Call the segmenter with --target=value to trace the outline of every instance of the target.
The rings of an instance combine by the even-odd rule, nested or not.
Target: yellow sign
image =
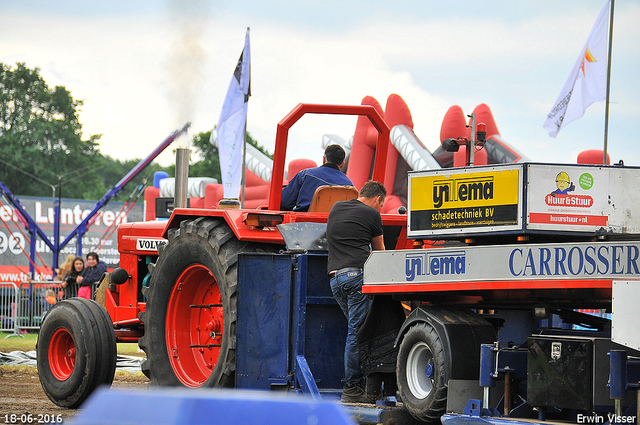
[[[494,169],[482,172],[436,173],[414,174],[410,175],[410,232],[429,231],[443,229],[513,225],[518,223],[519,169],[498,170]]]
[[[430,210],[444,208],[457,208],[518,204],[519,174],[518,168],[509,170],[442,175],[428,175],[411,178],[411,211]]]

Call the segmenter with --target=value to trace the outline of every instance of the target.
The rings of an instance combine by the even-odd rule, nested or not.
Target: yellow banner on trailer
[[[455,172],[439,170],[435,173],[423,174],[417,173],[409,175],[410,197],[409,207],[411,232],[416,232],[459,228],[513,225],[518,223],[518,207],[520,188],[520,168],[491,168],[486,171],[481,171],[465,169]]]

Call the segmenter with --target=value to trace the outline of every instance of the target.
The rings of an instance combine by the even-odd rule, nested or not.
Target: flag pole
[[[603,165],[607,165],[608,134],[609,115],[610,93],[611,64],[612,52],[613,23],[614,17],[614,6],[615,0],[611,0],[609,31],[608,61],[607,72],[607,86],[606,90],[605,113],[604,143],[603,154]]]
[[[246,171],[246,155],[247,133],[248,109],[247,107],[247,115],[245,118],[245,123],[243,133],[243,155],[242,160],[241,195],[241,201],[240,208],[244,209],[245,192],[246,182],[245,178],[246,174],[245,169]],[[248,93],[250,96],[250,81],[249,83]],[[247,34],[250,30],[250,27],[247,27]],[[250,66],[249,69],[249,80],[251,76],[250,71]]]
[[[244,209],[245,192],[246,182],[245,178],[246,162],[246,155],[247,133],[247,125],[245,119],[245,123],[243,135],[243,147],[242,168],[242,172],[241,195],[241,204],[239,208]]]

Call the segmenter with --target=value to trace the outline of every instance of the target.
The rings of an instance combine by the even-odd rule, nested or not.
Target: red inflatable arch
[[[462,110],[459,106],[455,105],[450,107],[446,113],[441,126],[440,138],[441,144],[445,139],[452,138],[456,138],[461,137],[468,138],[470,133],[468,128],[465,126],[467,125],[466,118]]]
[[[347,169],[347,175],[358,190],[369,180],[371,176],[376,144],[378,135],[377,131],[368,118],[364,116],[359,116],[357,120],[352,146],[349,163]],[[366,96],[361,103],[363,105],[372,105],[380,114],[384,119],[384,114],[380,105],[376,99],[370,96]]]
[[[407,173],[410,169],[407,163],[394,146],[390,144],[388,151],[384,185],[387,190],[387,195],[382,212],[396,212],[399,207],[407,204],[407,191],[408,187],[407,178]],[[408,107],[403,99],[398,94],[391,94],[387,100],[384,118],[390,128],[400,125],[404,125],[413,130],[413,122],[411,114]]]
[[[461,137],[466,138],[470,138],[470,129],[467,125],[467,120],[460,106],[454,105],[446,113],[442,123],[440,137],[441,142],[448,138],[456,138]],[[473,112],[476,114],[476,123],[485,123],[487,138],[496,135],[500,136],[498,129],[490,109],[485,103],[476,106]],[[461,146],[458,152],[453,153],[453,166],[456,167],[466,166],[466,147]],[[489,162],[486,150],[477,150],[474,154],[474,165],[487,165]]]

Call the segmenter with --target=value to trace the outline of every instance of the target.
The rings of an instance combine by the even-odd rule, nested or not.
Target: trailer
[[[623,396],[618,384],[615,402],[608,395],[609,369],[606,355],[623,347],[612,338],[610,321],[578,310],[611,310],[613,281],[624,280],[635,289],[640,281],[640,196],[640,168],[620,167],[522,163],[410,172],[408,207],[393,214],[382,214],[386,251],[372,253],[364,267],[364,292],[402,301],[410,312],[396,335],[398,398],[396,409],[360,411],[374,422],[383,422],[382,415],[399,423],[451,421],[545,420],[596,417],[634,405],[631,394]],[[367,116],[378,134],[372,180],[384,181],[390,128],[374,107],[300,104],[278,124],[272,176],[267,208],[249,209],[176,208],[168,221],[125,223],[117,229],[121,265],[100,283],[98,302],[79,299],[64,301],[51,308],[43,321],[38,346],[38,372],[46,395],[60,407],[79,407],[98,386],[113,382],[117,342],[137,342],[148,356],[142,368],[153,386],[200,388],[235,388],[307,394],[313,398],[339,399],[346,328],[345,319],[331,294],[326,269],[326,225],[328,210],[300,213],[279,210],[289,128],[307,113]],[[627,347],[624,364],[632,365],[640,347]],[[471,147],[484,142],[481,132],[471,132]],[[450,139],[445,145],[454,149],[461,140]],[[468,164],[473,164],[473,149],[468,149]]]
[[[640,288],[640,193],[635,189],[640,182],[640,168],[525,163],[409,173],[408,237],[414,240],[414,249],[373,252],[364,267],[364,293],[391,295],[414,305],[397,338],[399,349],[396,369],[400,396],[406,409],[420,421],[451,423],[502,423],[506,420],[539,421],[559,420],[604,423],[610,418],[635,416],[636,397],[613,395],[613,380],[627,384],[626,372],[615,377],[609,366],[609,354],[625,348],[630,360],[638,357],[638,347],[627,348],[613,340],[609,319],[580,312],[597,310],[611,312],[613,281],[625,280],[632,293]],[[637,330],[637,316],[625,316]],[[629,375],[629,383],[638,383],[635,373]],[[631,405],[634,415],[621,413]]]

